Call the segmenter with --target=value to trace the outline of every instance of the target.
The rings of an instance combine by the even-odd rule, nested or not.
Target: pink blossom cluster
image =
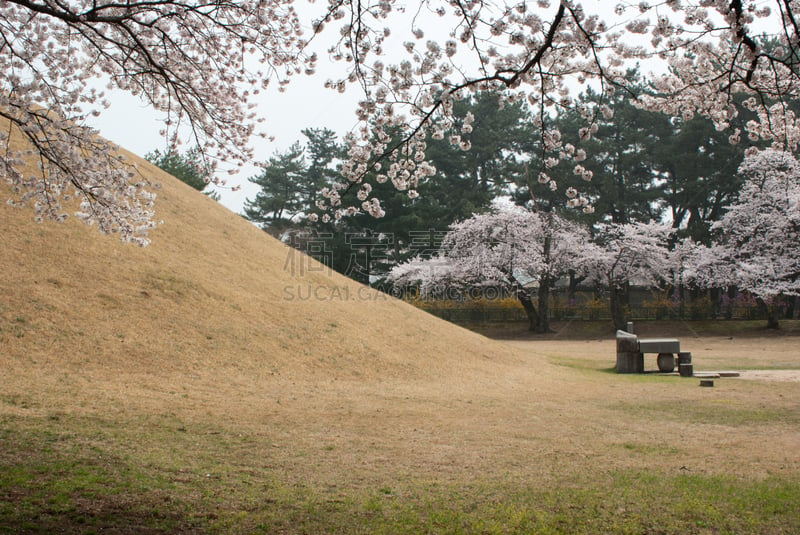
[[[398,189],[413,191],[431,170],[419,166],[425,158],[425,138],[448,139],[453,145],[469,150],[471,123],[453,116],[453,102],[473,91],[493,90],[501,92],[506,102],[524,101],[533,109],[543,148],[538,179],[555,191],[559,188],[547,172],[562,161],[573,161],[575,174],[592,181],[592,174],[580,165],[585,149],[563,146],[556,118],[560,110],[575,106],[576,87],[590,83],[602,97],[596,106],[582,105],[578,110],[586,122],[576,134],[584,142],[598,133],[597,117],[612,118],[613,112],[605,100],[616,92],[629,92],[632,100],[641,107],[687,119],[697,114],[710,118],[720,130],[729,128],[737,113],[732,99],[739,94],[751,95],[748,104],[758,117],[743,132],[733,129],[729,138],[732,143],[766,141],[781,149],[794,150],[800,137],[797,119],[787,104],[798,97],[797,51],[800,6],[797,1],[687,0],[607,4],[572,1],[506,2],[462,1],[424,2],[411,19],[410,28],[399,28],[405,40],[400,48],[389,48],[390,35],[398,32],[402,3],[390,0],[359,3],[360,9],[332,2],[342,14],[337,44],[331,48],[332,57],[347,64],[347,75],[328,84],[336,88],[358,83],[365,91],[357,116],[363,121],[359,135],[349,139],[353,149],[344,173],[348,182],[358,184],[373,172],[379,181],[391,180]],[[652,69],[652,92],[644,96],[633,92],[626,71],[637,65]],[[591,213],[592,207],[578,194],[567,193],[569,205]],[[380,164],[388,159],[392,163],[391,174],[380,172]],[[422,21],[433,18],[435,31],[425,31]]]
[[[105,232],[115,232],[124,240],[146,245],[147,230],[154,226],[154,186],[142,178],[135,166],[118,155],[117,148],[102,140],[84,123],[87,116],[100,114],[109,104],[102,92],[92,88],[106,82],[109,89],[122,89],[140,97],[166,116],[163,134],[177,144],[179,131],[185,130],[203,150],[211,168],[221,161],[238,166],[253,159],[248,143],[259,121],[248,102],[273,79],[283,82],[291,76],[313,68],[316,58],[303,56],[300,23],[290,0],[218,2],[111,2],[97,1],[13,0],[0,3],[0,113],[14,127],[0,139],[6,150],[0,152],[0,174],[15,190],[14,204],[34,203],[38,219],[64,220],[66,212],[61,203],[77,197],[81,205],[75,215]],[[19,135],[32,147],[40,164],[34,172],[24,170],[30,155],[10,150],[11,137]]]
[[[584,260],[591,255],[589,234],[586,229],[553,213],[537,212],[514,206],[485,214],[477,214],[466,220],[453,224],[435,255],[421,256],[394,267],[388,279],[398,287],[418,284],[423,294],[449,286],[491,285],[505,287],[512,291],[519,291],[525,283],[545,276],[553,280],[565,275],[569,270],[583,274],[590,265]]]
[[[101,77],[109,86],[136,94],[166,115],[164,134],[178,144],[178,133],[188,132],[214,165],[222,161],[234,168],[253,158],[249,143],[259,121],[250,102],[274,79],[282,90],[294,75],[315,72],[320,55],[312,50],[315,42],[333,39],[326,51],[332,73],[325,86],[340,93],[355,86],[364,94],[356,112],[360,125],[348,139],[349,151],[341,186],[328,189],[322,206],[335,218],[363,210],[379,218],[384,212],[379,199],[364,187],[365,181],[386,182],[415,198],[420,184],[437,173],[426,157],[427,138],[446,139],[461,150],[470,150],[474,118],[455,116],[455,102],[472,92],[490,90],[502,93],[502,102],[523,102],[531,107],[543,149],[535,175],[555,191],[559,188],[547,171],[564,161],[586,180],[594,178],[581,164],[586,149],[565,144],[556,119],[563,109],[576,106],[576,92],[589,83],[600,96],[598,103],[577,108],[584,120],[577,133],[583,143],[598,133],[598,117],[610,117],[609,96],[623,91],[639,106],[685,119],[698,114],[710,118],[720,130],[729,129],[737,113],[733,99],[743,93],[756,118],[730,134],[730,142],[766,142],[779,150],[797,150],[800,126],[790,104],[798,99],[798,37],[800,6],[799,0],[671,0],[628,2],[438,0],[410,3],[399,0],[327,1],[311,22],[297,15],[311,11],[299,0],[246,0],[210,2],[135,2],[12,0],[0,3],[0,84],[0,110],[41,153],[42,168],[32,175],[23,174],[20,154],[5,152],[0,165],[4,178],[17,188],[18,202],[33,201],[40,217],[63,218],[62,197],[76,195],[86,201],[79,217],[126,237],[143,236],[153,219],[151,187],[81,124],[88,114],[103,113],[104,95],[90,88],[89,79]],[[634,94],[626,72],[637,65],[648,72],[654,90],[646,95]],[[567,192],[568,203],[589,213],[593,209],[578,192]],[[302,37],[304,27],[313,29],[311,38]],[[357,202],[343,201],[351,191]]]
[[[791,153],[769,149],[747,156],[738,171],[747,179],[737,201],[729,206],[721,220],[714,225],[719,237],[710,248],[690,243],[691,249],[686,261],[688,279],[705,286],[733,287],[744,290],[765,301],[781,296],[800,295],[800,164]]]
[[[526,281],[554,281],[568,273],[613,290],[620,290],[631,284],[642,286],[669,285],[679,287],[686,285],[742,290],[765,303],[774,302],[783,296],[800,296],[800,163],[790,152],[767,149],[748,154],[738,171],[746,180],[737,200],[728,206],[724,215],[712,228],[716,233],[714,242],[709,246],[674,238],[675,229],[663,222],[599,223],[593,226],[591,240],[587,228],[566,221],[555,213],[530,211],[517,207],[475,216],[451,226],[436,254],[415,258],[394,268],[389,278],[397,287],[418,286],[423,294],[439,288],[488,285],[504,287],[519,294]]]

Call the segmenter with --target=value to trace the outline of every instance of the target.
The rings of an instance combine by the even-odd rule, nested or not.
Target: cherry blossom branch
[[[304,55],[305,42],[298,37],[299,21],[290,0],[184,1],[99,2],[94,0],[58,1],[12,0],[0,5],[0,81],[0,109],[44,157],[40,182],[25,178],[16,170],[22,161],[9,151],[5,137],[7,155],[2,164],[3,177],[19,192],[17,203],[36,202],[39,216],[57,219],[63,218],[59,198],[70,198],[69,185],[85,199],[77,216],[105,231],[119,232],[123,239],[139,240],[152,222],[151,194],[129,181],[137,175],[107,153],[112,149],[95,141],[93,130],[81,126],[86,116],[105,106],[103,93],[89,88],[88,80],[103,77],[114,87],[136,94],[165,114],[165,134],[174,144],[185,126],[209,162],[226,161],[235,167],[245,165],[253,156],[249,141],[258,120],[248,106],[247,97],[260,91],[275,77],[283,81],[303,70],[313,70],[316,57]],[[37,106],[50,110],[46,120],[35,117]],[[256,69],[249,68],[251,58]]]

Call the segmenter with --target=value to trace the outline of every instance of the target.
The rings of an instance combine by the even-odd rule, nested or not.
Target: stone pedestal
[[[643,354],[639,352],[638,340],[635,335],[619,330],[616,335],[617,353],[616,369],[617,373],[643,373],[644,369],[644,358]]]

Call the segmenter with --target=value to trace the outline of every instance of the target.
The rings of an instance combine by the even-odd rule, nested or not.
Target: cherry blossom
[[[602,97],[595,107],[583,106],[579,110],[586,123],[577,134],[585,141],[598,133],[597,117],[610,118],[614,113],[604,100],[617,92],[627,93],[636,105],[687,119],[697,113],[711,119],[719,129],[727,129],[737,112],[732,99],[739,94],[750,95],[747,106],[759,116],[746,129],[750,139],[794,151],[800,138],[800,128],[789,103],[798,98],[798,19],[800,3],[793,1],[670,1],[651,3],[618,2],[614,5],[568,0],[557,2],[494,2],[476,1],[422,2],[410,18],[411,30],[402,27],[402,3],[391,0],[368,2],[329,2],[340,18],[339,41],[330,50],[331,57],[344,63],[347,73],[329,82],[331,87],[357,83],[365,92],[357,114],[363,122],[359,136],[352,138],[351,158],[344,170],[345,191],[368,179],[377,162],[392,161],[393,182],[401,188],[412,187],[435,174],[435,170],[419,166],[419,157],[425,153],[425,138],[448,139],[453,145],[468,148],[470,128],[459,128],[461,118],[453,116],[454,102],[472,91],[492,90],[501,92],[505,101],[523,101],[532,107],[543,146],[539,179],[548,184],[546,171],[565,158],[575,162],[575,173],[589,181],[594,177],[577,163],[587,158],[583,148],[564,150],[556,119],[560,110],[575,105],[577,88],[590,83]],[[651,70],[652,92],[638,95],[626,77],[627,70],[637,65]],[[400,32],[404,47],[390,47],[391,36]],[[741,131],[731,132],[730,142],[741,142]],[[429,20],[432,32],[421,28]]]
[[[1,113],[20,129],[2,138],[7,148],[11,135],[23,135],[41,155],[42,168],[33,176],[22,171],[23,153],[2,151],[0,171],[16,190],[16,202],[33,202],[39,218],[64,218],[63,196],[84,200],[79,216],[105,230],[146,244],[146,232],[153,224],[153,186],[83,124],[89,114],[102,113],[105,97],[89,82],[104,79],[110,87],[132,92],[166,114],[165,135],[175,142],[187,131],[214,164],[222,160],[235,166],[253,158],[249,143],[259,120],[250,107],[266,85],[274,82],[283,90],[294,75],[315,72],[320,57],[326,60],[327,87],[339,93],[356,86],[364,95],[355,113],[360,123],[348,138],[349,150],[341,187],[329,189],[323,206],[335,217],[361,210],[380,218],[385,210],[363,183],[388,182],[413,197],[422,181],[435,179],[436,169],[426,159],[427,138],[446,139],[461,150],[471,150],[472,118],[455,116],[455,102],[475,91],[501,91],[503,102],[524,102],[531,107],[541,141],[540,170],[531,169],[541,180],[563,159],[586,180],[594,178],[578,163],[586,158],[584,147],[565,148],[557,122],[558,111],[575,106],[586,123],[579,127],[578,138],[585,141],[598,134],[598,119],[612,113],[605,100],[614,93],[627,94],[638,106],[685,118],[698,114],[710,118],[721,131],[728,128],[737,112],[732,99],[743,93],[755,119],[730,134],[730,142],[769,143],[777,150],[795,151],[800,140],[800,124],[790,104],[798,99],[800,4],[797,0],[667,0],[656,2],[627,2],[432,0],[416,3],[393,0],[333,0],[310,7],[299,0],[110,3],[85,0],[8,0],[0,5]],[[625,73],[637,64],[651,73],[652,92],[635,94]],[[575,104],[576,91],[588,83],[602,97],[592,106]]]
[[[738,170],[747,180],[740,193],[739,200],[730,206],[720,221],[712,227],[719,233],[719,241],[696,261],[697,278],[709,286],[714,285],[722,287],[735,286],[766,302],[780,296],[800,295],[800,164],[791,153],[769,149],[746,158]]]
[[[253,159],[248,143],[258,121],[247,102],[272,80],[283,82],[293,75],[315,68],[315,57],[303,57],[300,23],[291,1],[183,2],[107,2],[99,1],[11,0],[0,3],[0,113],[13,127],[0,140],[5,149],[0,154],[0,175],[13,186],[15,204],[34,204],[37,219],[64,220],[68,208],[61,203],[77,197],[80,205],[75,215],[105,232],[118,233],[123,240],[147,244],[147,230],[154,226],[154,185],[142,177],[136,166],[119,155],[116,147],[100,138],[84,124],[87,116],[100,114],[110,104],[97,88],[101,83],[136,94],[166,116],[164,135],[178,143],[178,133],[185,130],[203,150],[212,167],[220,160],[237,165]],[[13,150],[16,135],[33,147],[33,154]],[[34,154],[41,165],[33,174],[25,171],[25,163]]]
[[[418,286],[423,295],[435,296],[446,292],[449,288],[502,287],[517,297],[528,315],[531,330],[545,332],[549,330],[548,310],[550,290],[554,282],[571,271],[580,272],[586,265],[582,258],[588,255],[589,232],[551,212],[534,212],[518,207],[513,207],[486,214],[477,214],[467,220],[453,224],[445,237],[437,256],[430,258],[416,258],[393,269],[388,278],[398,289],[410,285]]]
[[[627,302],[627,291],[630,285],[651,286],[667,281],[674,269],[674,260],[667,247],[667,239],[674,230],[668,225],[657,222],[642,223],[638,222],[625,224],[607,223],[597,225],[596,233],[594,241],[598,246],[592,255],[587,257],[585,261],[590,265],[589,270],[599,282],[607,286],[610,294],[610,306],[613,320],[617,329],[624,329],[626,324],[625,309]]]

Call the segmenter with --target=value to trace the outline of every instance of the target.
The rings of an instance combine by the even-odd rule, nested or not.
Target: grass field
[[[645,533],[800,533],[800,395],[797,381],[719,379],[713,388],[700,388],[697,380],[655,375],[624,376],[613,373],[616,347],[606,325],[559,325],[556,334],[534,338],[513,329],[499,341],[453,326],[321,269],[199,193],[139,161],[141,172],[161,182],[156,210],[165,223],[154,232],[152,246],[138,250],[76,223],[35,225],[32,212],[0,205],[3,239],[0,249],[0,528],[0,533]],[[679,335],[698,369],[798,370],[798,336],[760,332],[757,325],[718,326],[653,324],[636,326],[643,332]],[[797,332],[797,323],[786,323],[782,333]]]
[[[800,531],[797,507],[800,502],[800,400],[797,383],[719,379],[714,388],[700,388],[696,379],[657,376],[622,376],[612,373],[613,341],[509,341],[526,358],[490,378],[467,375],[432,381],[295,381],[269,385],[269,392],[241,388],[221,376],[219,392],[176,389],[148,402],[135,395],[127,400],[123,383],[116,394],[74,391],[69,405],[29,386],[0,398],[0,532],[159,533],[163,532],[278,533],[795,533]],[[730,346],[727,339],[707,339],[695,353],[695,362],[739,368],[749,364],[753,352],[762,353],[761,367],[800,366],[795,338],[751,339]]]

